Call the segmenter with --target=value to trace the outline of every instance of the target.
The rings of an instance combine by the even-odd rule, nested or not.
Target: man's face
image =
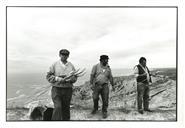
[[[102,65],[105,66],[108,64],[108,59],[105,59],[101,60]]]
[[[69,57],[69,55],[61,54],[60,55],[61,61],[67,61],[68,57]]]
[[[141,64],[143,67],[146,67],[146,61],[144,59]]]

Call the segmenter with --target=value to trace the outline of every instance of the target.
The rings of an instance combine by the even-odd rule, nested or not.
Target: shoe
[[[95,113],[96,115],[97,110],[94,109],[94,110],[90,113],[94,115]]]
[[[151,112],[153,112],[149,109],[144,109],[144,111]]]
[[[141,114],[143,114],[143,110],[139,110],[137,111]]]
[[[102,116],[104,119],[107,118],[107,112],[103,112],[103,115]]]

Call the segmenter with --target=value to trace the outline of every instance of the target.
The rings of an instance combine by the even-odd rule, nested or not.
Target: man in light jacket
[[[52,64],[47,74],[46,79],[50,82],[52,86],[51,95],[54,104],[54,108],[52,116],[52,120],[70,120],[70,104],[72,96],[72,90],[73,82],[74,84],[77,80],[77,77],[73,76],[72,76],[69,78],[66,77],[67,75],[68,77],[71,72],[75,71],[75,69],[72,63],[68,61],[67,60],[69,56],[70,52],[66,49],[63,49],[59,51],[60,60],[59,60]]]
[[[101,55],[100,58],[100,63],[97,64],[93,66],[90,78],[90,83],[92,87],[93,92],[93,96],[94,108],[91,114],[95,114],[98,109],[99,94],[100,95],[101,95],[102,100],[103,104],[102,109],[102,114],[103,118],[107,118],[107,112],[109,96],[109,85],[108,87],[109,81],[113,87],[114,85],[113,78],[112,74],[111,69],[108,64],[108,59],[110,58],[106,55]],[[113,89],[114,91],[114,86]]]

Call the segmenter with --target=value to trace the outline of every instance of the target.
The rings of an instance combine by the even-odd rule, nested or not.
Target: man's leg
[[[150,112],[149,107],[149,86],[145,86],[144,97],[143,96],[144,103],[143,107],[144,105],[144,110],[147,110],[145,111],[149,110]]]
[[[62,108],[61,103],[61,98],[59,94],[58,95],[58,91],[61,91],[56,89],[58,88],[56,87],[52,87],[51,93],[52,95],[52,99],[54,104],[54,108],[52,116],[52,120],[61,120],[62,116],[62,110],[61,112]]]
[[[102,100],[103,104],[102,109],[103,114],[103,118],[106,118],[107,116],[108,100],[109,100],[109,89],[108,84],[107,84],[103,85],[103,87],[101,93]]]
[[[107,112],[108,105],[109,95],[109,88],[107,83],[105,86],[104,84],[101,92],[101,95],[103,104],[102,109],[103,112]]]
[[[143,102],[144,88],[144,84],[140,83],[137,83],[137,101],[138,109],[139,113],[143,114],[143,111],[142,106]]]
[[[65,88],[61,90],[63,91],[62,94],[63,94],[62,97],[62,120],[67,120],[65,121],[70,120],[70,104],[72,96],[72,88]]]
[[[95,114],[98,109],[98,105],[99,97],[100,90],[96,85],[93,91],[93,99],[94,107],[92,113],[93,114]]]

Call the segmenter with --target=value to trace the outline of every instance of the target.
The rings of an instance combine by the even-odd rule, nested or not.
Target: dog
[[[30,119],[34,121],[39,120],[47,121],[51,121],[53,110],[53,108],[45,106],[37,106],[33,108],[30,114]]]

